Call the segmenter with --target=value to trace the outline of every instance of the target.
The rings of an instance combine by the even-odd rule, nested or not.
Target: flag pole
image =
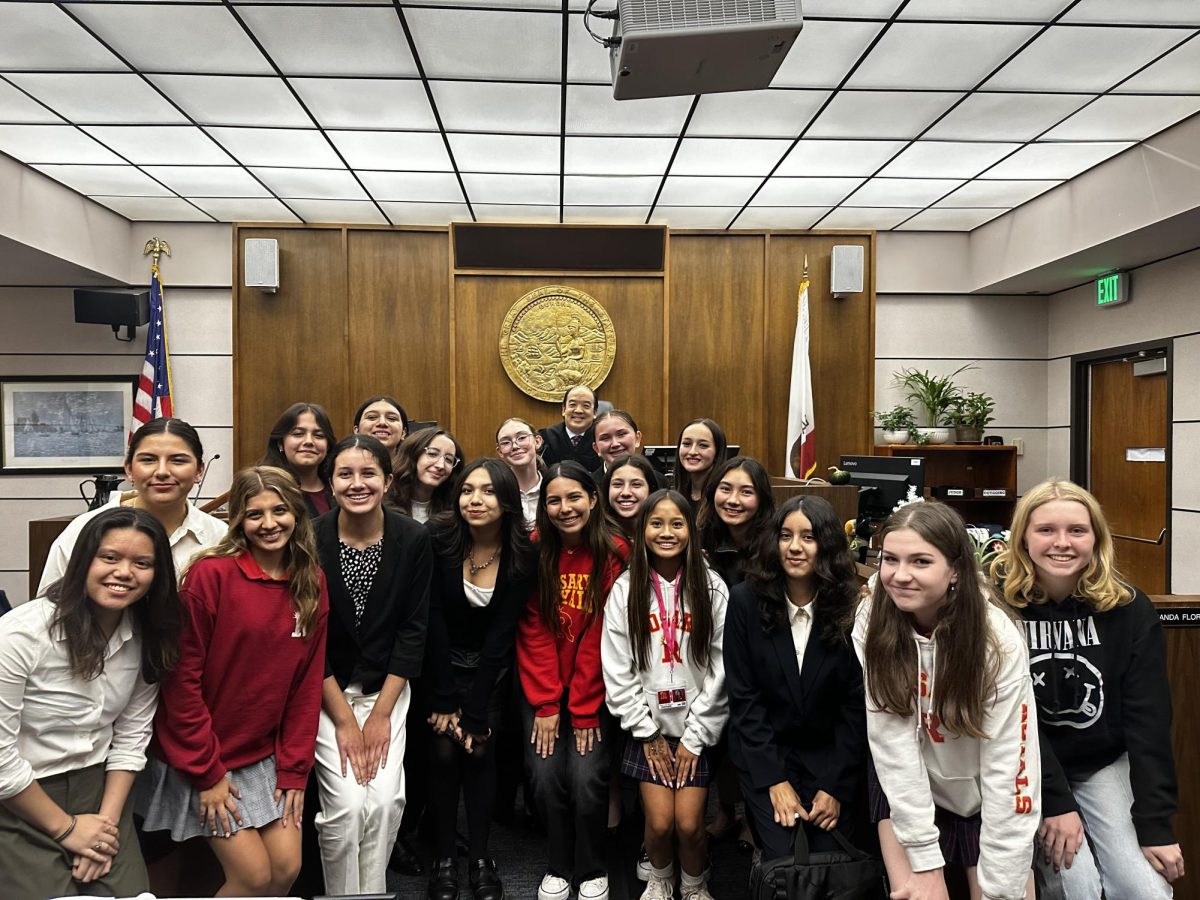
[[[172,254],[170,246],[167,242],[157,237],[152,237],[146,244],[144,248],[143,255],[152,255],[152,268],[156,270],[158,268],[160,256],[164,252],[169,258]]]

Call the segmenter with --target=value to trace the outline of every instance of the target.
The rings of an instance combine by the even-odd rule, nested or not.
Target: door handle
[[[1139,543],[1154,545],[1161,545],[1165,539],[1166,531],[1165,526],[1160,532],[1157,539],[1152,539],[1123,535],[1115,533],[1111,536],[1115,539],[1121,539]]]

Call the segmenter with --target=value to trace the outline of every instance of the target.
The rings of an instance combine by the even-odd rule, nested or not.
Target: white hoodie
[[[1014,623],[998,608],[988,605],[988,624],[997,639],[1001,656],[994,699],[982,723],[986,738],[957,737],[945,729],[933,714],[936,686],[936,640],[951,637],[935,631],[931,639],[912,632],[918,658],[918,685],[914,686],[922,716],[901,717],[873,707],[864,652],[872,600],[868,599],[859,606],[853,631],[854,647],[863,665],[869,743],[879,780],[890,806],[893,829],[915,873],[944,866],[935,819],[935,805],[964,817],[982,812],[978,880],[983,896],[989,900],[1020,900],[1024,898],[1041,808],[1041,785],[1036,706],[1029,671],[1026,644]]]
[[[659,613],[653,596],[650,606],[651,626],[651,665],[644,671],[637,669],[628,633],[629,572],[622,573],[608,595],[604,611],[604,629],[601,640],[602,664],[608,708],[635,740],[649,739],[656,730],[669,737],[678,738],[695,755],[717,743],[728,719],[728,699],[724,688],[723,633],[728,597],[726,585],[712,570],[706,568],[710,586],[713,627],[707,668],[698,668],[689,653],[691,631],[682,631],[673,676],[660,642]],[[657,693],[673,687],[686,689],[687,707],[660,710]],[[669,610],[674,606],[671,582],[663,581],[662,586],[664,603]],[[683,597],[679,614],[690,617],[691,604]]]

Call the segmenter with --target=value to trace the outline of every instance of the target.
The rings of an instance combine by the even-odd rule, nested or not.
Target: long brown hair
[[[668,500],[674,503],[684,516],[688,530],[688,542],[685,549],[678,595],[686,599],[691,618],[689,657],[696,666],[704,667],[708,665],[714,626],[711,593],[712,586],[700,545],[695,516],[691,502],[677,491],[664,489],[653,492],[643,505],[639,515],[629,569],[628,619],[627,625],[636,668],[642,672],[650,667],[652,660],[649,620],[651,605],[651,565],[645,537],[646,525],[659,504]]]
[[[444,436],[453,444],[457,462],[443,483],[433,490],[430,502],[430,516],[450,509],[456,505],[456,490],[457,478],[465,463],[463,451],[457,440],[447,430],[431,427],[414,432],[402,441],[394,455],[394,479],[387,500],[406,515],[411,515],[415,483],[417,479],[417,463],[435,437]]]
[[[693,488],[700,494],[703,501],[719,467],[725,459],[727,447],[727,437],[720,425],[710,418],[696,418],[685,424],[677,436],[674,469],[674,483],[675,489],[690,499]],[[692,476],[682,465],[679,458],[679,450],[684,432],[689,426],[701,424],[708,429],[712,435],[715,454],[713,463],[699,478],[697,483],[693,485]]]
[[[588,471],[578,462],[568,460],[550,466],[542,478],[536,517],[536,524],[539,540],[539,614],[544,624],[556,635],[561,634],[559,561],[563,544],[560,532],[550,519],[546,511],[546,497],[550,483],[560,478],[576,482],[590,498],[593,504],[582,535],[583,544],[591,555],[591,571],[582,601],[582,610],[590,616],[602,608],[605,597],[605,582],[611,556],[615,555],[616,548],[602,511],[595,482]]]
[[[264,491],[274,491],[295,518],[294,530],[286,545],[285,556],[288,573],[288,589],[293,609],[297,614],[298,630],[307,637],[312,634],[320,602],[321,587],[319,563],[311,521],[300,488],[290,473],[280,468],[256,465],[237,472],[231,484],[229,498],[229,529],[225,537],[216,545],[193,557],[192,566],[200,559],[208,557],[233,557],[252,552],[244,531],[245,511],[250,500]]]
[[[885,552],[887,535],[902,529],[910,529],[944,556],[957,577],[943,606],[934,633],[939,639],[934,650],[937,682],[933,687],[934,712],[949,732],[962,737],[988,738],[983,729],[987,708],[995,692],[1000,662],[1000,646],[988,623],[988,606],[996,601],[982,582],[970,538],[960,515],[948,506],[933,501],[908,504],[890,516],[879,533]],[[871,599],[871,614],[866,636],[864,659],[870,699],[877,709],[905,717],[914,715],[914,688],[918,682],[918,652],[913,639],[914,625],[912,615],[899,609],[888,594],[881,578],[877,578]]]

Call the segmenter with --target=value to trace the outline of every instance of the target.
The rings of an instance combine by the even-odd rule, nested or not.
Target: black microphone
[[[212,456],[205,467],[201,478],[196,487],[196,493],[192,500],[192,504],[195,505],[198,503],[200,493],[213,463],[220,459],[221,455],[218,453]]]

